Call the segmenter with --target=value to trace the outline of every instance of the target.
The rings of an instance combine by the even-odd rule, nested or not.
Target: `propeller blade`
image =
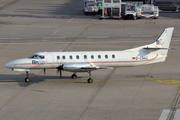
[[[57,75],[58,73],[59,71],[60,73],[60,78],[62,78],[62,74],[63,66],[62,64],[61,66],[57,67]]]
[[[44,76],[46,73],[46,69],[44,69]]]
[[[60,78],[62,78],[62,71],[60,69]]]

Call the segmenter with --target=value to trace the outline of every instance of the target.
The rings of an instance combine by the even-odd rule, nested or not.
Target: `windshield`
[[[87,6],[94,6],[95,4],[95,2],[93,1],[87,1]]]
[[[135,6],[127,6],[127,11],[135,11]]]
[[[44,59],[45,58],[44,55],[37,55],[35,54],[31,56],[28,58],[37,59]]]

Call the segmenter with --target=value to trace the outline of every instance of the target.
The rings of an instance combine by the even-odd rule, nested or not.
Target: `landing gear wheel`
[[[72,74],[71,78],[74,79],[78,78],[77,77],[77,75],[76,74]]]
[[[25,80],[25,82],[29,83],[30,82],[30,78],[26,77]]]
[[[89,83],[93,83],[93,79],[91,78],[90,78],[86,81]]]

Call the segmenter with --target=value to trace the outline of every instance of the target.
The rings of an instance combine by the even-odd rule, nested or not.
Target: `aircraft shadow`
[[[50,82],[65,82],[80,83],[79,80],[82,81],[84,80],[81,80],[82,78],[87,79],[87,77],[83,77],[79,76],[75,79],[72,79],[71,76],[64,76],[61,78],[58,76],[54,76],[42,75],[38,75],[31,73],[29,73],[29,76],[31,81],[30,83],[26,83],[24,79],[25,79],[26,75],[24,74],[13,75],[9,74],[3,75],[5,74],[0,74],[0,84],[17,84],[22,87],[26,87],[34,83]],[[81,82],[83,83],[85,82]]]

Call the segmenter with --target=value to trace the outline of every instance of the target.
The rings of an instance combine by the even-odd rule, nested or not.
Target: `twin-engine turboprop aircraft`
[[[61,77],[61,70],[66,71],[73,72],[72,77],[71,75],[72,79],[78,78],[77,77],[76,73],[79,72],[88,72],[89,74],[88,83],[92,83],[94,81],[91,77],[91,71],[101,69],[113,69],[113,67],[118,67],[135,66],[161,62],[165,61],[168,51],[174,28],[172,27],[170,28],[166,28],[159,38],[153,43],[151,44],[131,49],[120,51],[91,51],[69,52],[40,52],[36,53],[30,57],[29,58],[25,58],[12,61],[6,64],[5,67],[9,68],[15,71],[25,71],[27,76],[26,76],[25,80],[26,82],[30,82],[30,77],[29,79],[28,74],[29,70],[34,69],[44,69],[44,74],[46,69],[57,69],[58,72],[60,72],[60,79]]]

